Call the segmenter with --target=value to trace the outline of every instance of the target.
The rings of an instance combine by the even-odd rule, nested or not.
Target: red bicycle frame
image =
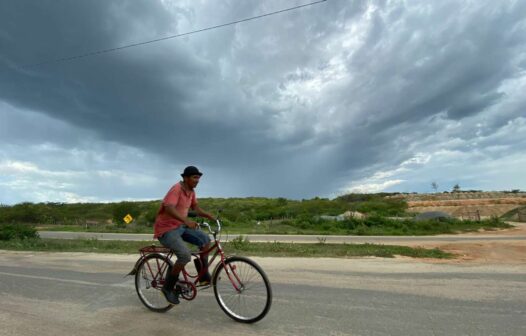
[[[236,291],[242,291],[243,285],[239,277],[235,271],[235,265],[228,265],[225,263],[226,257],[219,241],[216,236],[217,232],[212,232],[214,239],[213,243],[206,251],[192,252],[193,257],[199,258],[203,255],[210,254],[214,249],[215,252],[209,262],[207,267],[202,267],[199,273],[192,275],[184,268],[182,274],[185,282],[193,283],[194,286],[197,286],[200,278],[202,276],[209,270],[209,266],[212,265],[216,258],[220,255],[220,260],[216,268],[221,264],[222,264],[228,277]],[[136,269],[141,262],[149,253],[160,253],[165,255],[170,260],[174,254],[172,250],[166,247],[152,245],[144,247],[139,250],[141,257],[136,264]],[[157,267],[152,267],[148,262],[147,265],[148,269],[154,280],[155,279],[160,279],[152,285],[164,285],[164,277],[162,276],[165,272],[168,266],[167,262],[160,266],[158,258],[156,259]],[[156,268],[155,270],[151,268]]]

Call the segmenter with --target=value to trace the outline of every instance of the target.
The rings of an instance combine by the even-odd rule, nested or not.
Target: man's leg
[[[209,249],[210,245],[210,243],[206,243],[208,244],[203,245],[200,249],[202,253],[200,254],[201,264],[203,268],[207,269],[206,273],[200,278],[200,283],[204,285],[205,284],[209,284],[211,281],[211,276],[208,267],[209,267],[208,260],[208,253],[203,253],[205,252]]]
[[[194,245],[198,246],[201,252],[206,252],[210,247],[210,239],[208,235],[202,231],[198,230],[189,229],[187,228],[181,236],[183,240],[188,242]],[[199,280],[201,285],[210,284],[211,278],[208,268],[208,253],[201,253],[200,256],[200,264],[198,263],[195,264],[198,274],[201,270],[201,266],[207,270],[207,272],[201,276]]]
[[[173,291],[175,285],[178,279],[180,273],[188,262],[191,260],[191,256],[190,252],[183,241],[181,236],[184,231],[183,227],[168,232],[159,238],[159,240],[163,246],[167,247],[173,250],[177,258],[176,262],[167,276],[162,291],[166,298],[170,303],[177,304],[179,303],[178,294]]]

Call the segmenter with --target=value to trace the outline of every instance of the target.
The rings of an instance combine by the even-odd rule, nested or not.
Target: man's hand
[[[186,226],[192,229],[196,229],[198,225],[197,222],[190,220],[187,218],[184,222]]]

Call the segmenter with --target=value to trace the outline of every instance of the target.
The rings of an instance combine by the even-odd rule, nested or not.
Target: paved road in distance
[[[252,242],[284,242],[307,243],[317,243],[321,240],[327,243],[369,243],[390,244],[420,242],[453,242],[468,241],[472,242],[483,241],[522,241],[526,240],[526,236],[520,235],[496,235],[488,234],[483,236],[451,235],[423,236],[345,236],[303,235],[263,235],[249,234],[243,236],[248,238]],[[70,232],[45,231],[39,231],[41,238],[73,239],[82,238],[86,239],[113,240],[148,241],[153,241],[152,234],[133,234],[111,233]],[[240,235],[228,235],[224,234],[221,241],[227,241]]]

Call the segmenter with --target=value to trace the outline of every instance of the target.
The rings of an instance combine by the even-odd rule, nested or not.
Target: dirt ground
[[[420,213],[432,211],[438,211],[445,212],[457,218],[475,219],[476,213],[482,218],[489,218],[493,216],[499,217],[512,210],[518,207],[516,204],[500,204],[478,205],[467,205],[457,205],[445,206],[447,205],[433,206],[413,206],[409,208],[410,212]]]
[[[427,260],[431,262],[442,263],[480,263],[503,264],[526,264],[526,223],[513,223],[508,223],[515,226],[512,228],[487,231],[481,231],[461,234],[458,236],[465,236],[486,238],[491,236],[496,238],[501,237],[512,238],[508,240],[490,240],[470,241],[454,243],[448,242],[441,243],[437,242],[416,242],[410,245],[414,247],[418,246],[428,248],[438,248],[444,251],[456,254],[457,258],[446,260]]]
[[[462,193],[403,195],[394,198],[401,198],[407,201],[409,211],[419,213],[431,211],[443,211],[455,217],[467,219],[470,218],[488,218],[494,216],[499,217],[515,209],[526,206],[526,193],[479,192],[460,192]]]

